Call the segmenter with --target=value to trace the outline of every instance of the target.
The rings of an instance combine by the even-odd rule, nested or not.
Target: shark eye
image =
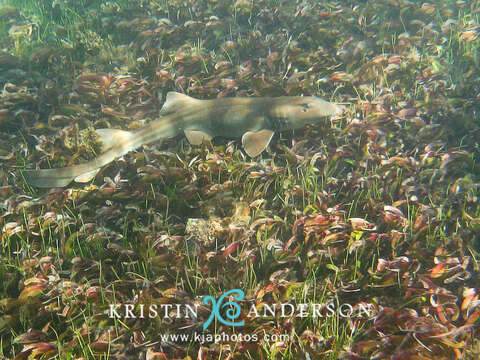
[[[299,105],[302,107],[302,111],[305,112],[309,109],[310,105],[307,103],[303,103]]]

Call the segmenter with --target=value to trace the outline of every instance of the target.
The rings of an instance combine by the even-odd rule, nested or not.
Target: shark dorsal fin
[[[100,137],[103,141],[103,145],[102,150],[104,152],[109,149],[113,146],[119,144],[117,143],[122,143],[126,142],[131,139],[132,132],[119,129],[114,129],[106,128],[104,129],[97,129],[95,130]]]
[[[165,115],[173,113],[187,106],[192,103],[197,102],[202,100],[196,99],[184,94],[172,91],[167,93],[165,102],[162,107],[160,111],[160,115]]]
[[[254,157],[262,153],[268,145],[272,138],[275,133],[271,130],[265,129],[256,132],[252,131],[246,132],[242,137],[242,144],[246,152],[250,157]]]

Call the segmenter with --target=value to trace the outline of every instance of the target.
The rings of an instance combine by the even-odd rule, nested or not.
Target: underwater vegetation
[[[384,359],[477,359],[480,355],[480,286],[479,282],[480,222],[479,187],[480,20],[479,1],[419,1],[209,0],[75,1],[7,0],[0,9],[0,357],[10,359]],[[238,139],[217,139],[201,146],[190,146],[181,135],[131,152],[104,168],[92,183],[47,190],[32,189],[22,177],[22,169],[61,167],[82,163],[97,156],[103,145],[95,129],[108,128],[135,130],[155,120],[169,90],[202,99],[242,96],[317,96],[346,106],[343,115],[276,136],[267,151],[255,159],[246,156]],[[238,301],[245,324],[237,329],[215,320],[205,333],[255,334],[258,341],[169,341],[159,335],[200,333],[212,310],[203,297],[218,299],[230,289],[242,289],[245,297]],[[325,304],[316,316],[283,317],[278,313],[263,317],[247,317],[249,308],[288,302],[295,304]],[[170,318],[109,318],[110,304],[133,304],[135,310],[152,305],[171,305]],[[329,316],[328,304],[349,304],[355,310],[369,303],[376,311],[369,317]],[[175,305],[197,306],[196,318],[175,317]]]

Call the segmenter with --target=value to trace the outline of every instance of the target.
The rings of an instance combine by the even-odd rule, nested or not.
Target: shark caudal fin
[[[23,170],[22,172],[27,183],[33,186],[42,188],[55,187],[63,187],[74,181],[80,183],[85,183],[93,180],[102,167],[132,149],[129,145],[132,141],[133,132],[115,129],[99,129],[95,131],[103,139],[103,152],[99,157],[86,163],[62,168],[31,170]]]
[[[74,180],[77,182],[87,182],[93,179],[100,169],[100,168],[85,172],[79,174],[75,166],[70,167],[51,169],[29,170],[23,170],[22,172],[25,179],[28,184],[36,187],[43,188],[64,187]]]

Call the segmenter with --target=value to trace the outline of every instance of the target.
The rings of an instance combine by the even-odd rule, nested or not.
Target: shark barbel
[[[160,118],[140,129],[132,132],[115,129],[100,129],[96,130],[103,140],[103,153],[94,159],[82,164],[62,168],[31,170],[24,170],[23,174],[28,183],[37,187],[64,187],[72,181],[85,182],[92,180],[100,169],[117,158],[141,146],[164,138],[173,137],[183,132],[191,144],[197,145],[216,136],[231,137],[241,137],[245,152],[252,157],[259,155],[267,147],[275,132],[300,128],[323,117],[339,114],[343,107],[315,97],[302,97],[298,96],[269,98],[263,97],[225,98],[205,100],[200,100],[175,92],[168,92],[165,103],[160,111]]]

